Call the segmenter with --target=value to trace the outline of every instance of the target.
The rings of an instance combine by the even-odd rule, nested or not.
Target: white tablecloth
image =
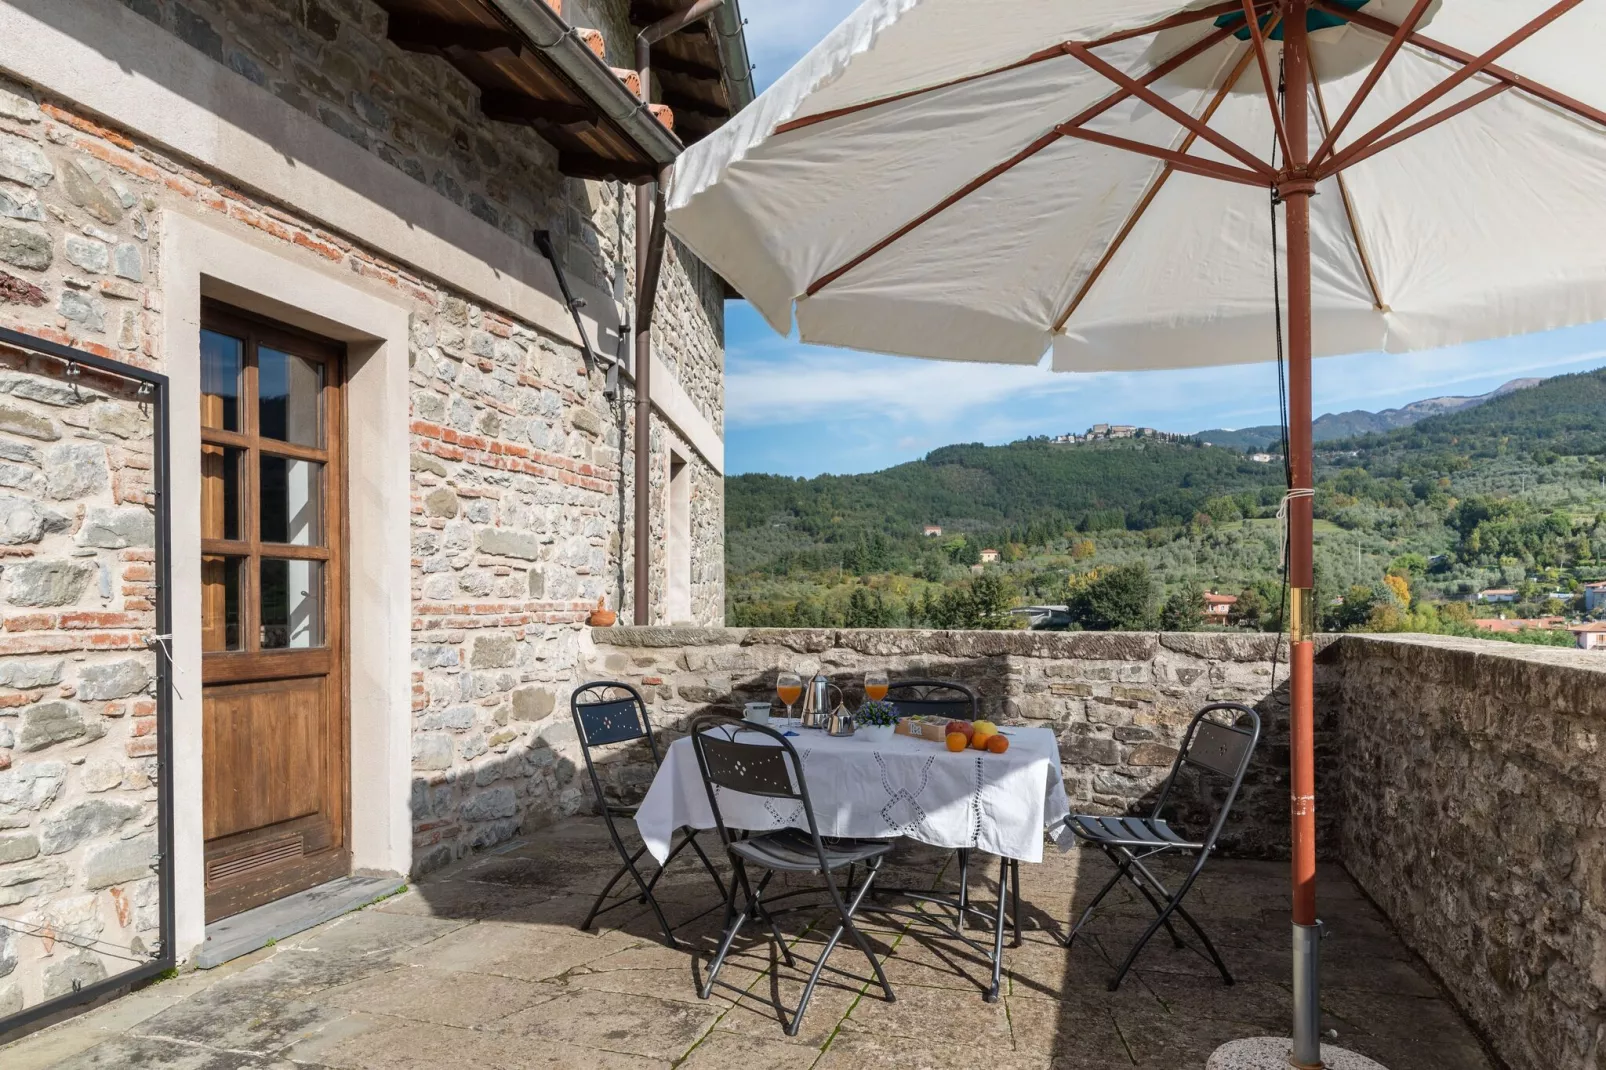
[[[898,735],[883,743],[872,743],[860,736],[834,738],[819,730],[791,729],[798,734],[789,738],[801,760],[820,833],[825,836],[864,838],[909,837],[942,848],[970,848],[1027,862],[1041,862],[1045,830],[1060,830],[1068,813],[1056,738],[1048,728],[1006,728],[1011,745],[1006,753],[950,752],[941,744]],[[676,829],[710,829],[716,826],[689,737],[673,742],[635,817],[647,849],[661,862],[666,858]],[[719,790],[720,809],[728,827],[756,831],[808,826],[801,803]],[[760,741],[756,733],[742,740]]]

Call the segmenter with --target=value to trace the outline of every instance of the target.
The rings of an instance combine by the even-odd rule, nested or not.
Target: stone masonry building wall
[[[85,373],[72,383],[62,377],[63,366],[0,346],[0,744],[0,936],[0,1018],[132,967],[159,947],[159,891],[153,868],[157,850],[155,654],[144,645],[154,626],[151,412],[126,382]]]
[[[634,396],[627,378],[616,401],[602,397],[603,378],[565,338],[569,323],[528,323],[252,191],[233,177],[197,167],[126,130],[113,129],[47,89],[0,78],[0,325],[157,370],[166,370],[162,216],[172,211],[245,236],[290,262],[341,275],[410,313],[411,573],[395,579],[412,591],[413,869],[421,872],[581,806],[572,758],[547,741],[567,724],[566,692],[587,671],[585,616],[600,597],[627,618],[630,611]],[[128,6],[188,44],[198,64],[218,63],[262,88],[264,109],[288,102],[523,243],[535,227],[552,229],[574,275],[604,292],[628,293],[633,200],[628,186],[563,178],[551,148],[526,128],[489,123],[477,114],[470,85],[443,61],[400,51],[385,40],[384,14],[367,0],[193,0],[130,0]],[[717,278],[677,248],[666,260],[655,335],[657,352],[716,429],[722,405],[723,289]],[[653,605],[662,616],[668,587],[663,556],[671,447],[692,469],[692,595],[695,620],[716,625],[723,616],[723,498],[719,473],[662,420],[652,434]],[[30,708],[76,686],[69,669],[61,684],[0,685],[0,704]],[[56,443],[23,443],[0,467],[9,479],[34,480]],[[89,510],[111,507],[97,484],[50,500],[49,507],[76,525]],[[627,40],[621,3],[574,15],[604,26],[612,48]],[[85,847],[110,846],[149,817],[145,810],[128,823],[94,831]],[[6,636],[35,629],[35,607],[4,606]],[[0,884],[55,861],[8,860],[0,849]],[[86,632],[85,642],[124,642],[124,623]],[[115,559],[106,564],[114,581],[149,563]],[[55,559],[56,552],[28,542],[6,552]],[[69,803],[82,797],[71,770],[57,795]],[[0,788],[20,799],[15,772]],[[77,527],[47,536],[70,544]],[[150,554],[133,544],[111,554]]]

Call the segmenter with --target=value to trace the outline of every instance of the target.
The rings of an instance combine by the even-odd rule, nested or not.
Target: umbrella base
[[[1290,1041],[1286,1038],[1270,1037],[1260,1037],[1233,1041],[1217,1049],[1207,1062],[1207,1070],[1289,1070]],[[1325,1070],[1386,1070],[1382,1065],[1367,1057],[1323,1043],[1321,1053]]]

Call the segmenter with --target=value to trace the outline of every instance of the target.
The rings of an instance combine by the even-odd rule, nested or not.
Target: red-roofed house
[[[1203,595],[1205,606],[1204,614],[1207,619],[1218,620],[1224,620],[1230,615],[1238,600],[1237,596],[1225,595],[1210,591]]]

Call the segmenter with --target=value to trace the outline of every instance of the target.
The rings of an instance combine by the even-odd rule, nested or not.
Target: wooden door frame
[[[323,674],[327,676],[326,700],[337,706],[326,732],[325,790],[339,812],[331,824],[339,842],[297,859],[303,871],[284,894],[350,873],[352,853],[351,740],[348,455],[346,386],[349,370],[346,344],[212,299],[202,298],[200,328],[245,338],[238,432],[229,433],[201,427],[201,444],[235,445],[243,449],[323,462],[322,504],[325,554],[306,552],[284,544],[265,544],[272,549],[264,555],[260,529],[260,463],[248,453],[240,488],[241,499],[258,499],[241,516],[241,539],[225,544],[203,539],[201,557],[244,552],[251,563],[241,587],[241,651],[202,653],[202,685],[293,679]],[[314,449],[260,437],[257,408],[259,403],[256,348],[261,345],[320,360],[325,372],[323,405],[324,447]],[[264,558],[322,560],[325,641],[322,647],[266,653],[260,650],[260,563]],[[207,922],[273,899],[264,895],[283,882],[287,866],[266,867],[259,875],[204,893]],[[257,829],[214,841],[204,850],[203,869],[254,841],[265,839]],[[314,819],[304,818],[277,826],[285,836]],[[206,755],[202,754],[202,773],[205,777]]]

